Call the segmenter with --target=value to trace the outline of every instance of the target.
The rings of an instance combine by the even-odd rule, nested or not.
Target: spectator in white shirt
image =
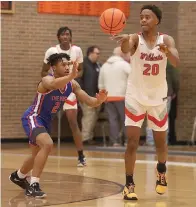
[[[114,49],[113,54],[100,69],[99,80],[98,85],[100,90],[101,89],[106,89],[108,92],[108,98],[105,104],[105,108],[108,115],[109,123],[109,130],[110,142],[111,140],[113,146],[120,146],[120,140],[119,135],[122,129],[125,140],[126,140],[125,127],[124,123],[125,119],[125,111],[124,113],[125,104],[124,102],[127,84],[127,79],[131,69],[129,62],[130,55],[128,54],[123,54],[120,48],[121,47],[118,47]],[[119,120],[121,124],[121,129],[119,125],[119,124]]]

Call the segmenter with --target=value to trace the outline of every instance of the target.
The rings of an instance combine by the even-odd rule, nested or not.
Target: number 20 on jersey
[[[159,65],[157,64],[149,65],[151,64],[144,64],[144,68],[145,68],[143,72],[143,75],[150,76],[151,75],[155,76],[159,74]]]

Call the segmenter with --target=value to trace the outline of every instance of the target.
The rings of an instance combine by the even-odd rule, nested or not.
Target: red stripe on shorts
[[[66,103],[73,106],[77,103],[77,99],[76,99],[73,101],[71,101],[67,99],[66,101],[65,99],[65,103]]]
[[[135,115],[129,111],[128,110],[125,106],[125,114],[131,119],[135,122],[139,122],[140,120],[144,119],[146,114],[136,115]]]
[[[168,117],[168,114],[166,114],[162,120],[158,120],[154,117],[150,115],[148,115],[148,119],[154,123],[156,125],[161,128],[162,127],[164,126],[167,121]]]

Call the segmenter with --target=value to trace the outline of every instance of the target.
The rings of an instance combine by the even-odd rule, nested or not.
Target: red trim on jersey
[[[77,99],[76,99],[73,101],[71,101],[67,99],[66,101],[65,99],[65,103],[69,104],[69,105],[73,106],[77,103]]]
[[[30,131],[30,137],[32,134],[32,130],[33,130],[31,125],[30,118],[28,118],[32,115],[33,115],[35,107],[33,107],[32,111],[30,113],[26,118],[27,119]]]
[[[32,115],[33,115],[36,104],[35,104],[33,108],[32,106],[32,109],[30,113],[25,117],[27,120],[29,126],[30,132],[30,137],[32,133],[32,129],[29,117]],[[35,98],[35,103],[37,103],[38,97],[38,93]]]
[[[36,116],[33,116],[33,120],[35,125],[35,127],[44,127],[40,125],[39,125],[37,121]]]
[[[63,95],[67,89],[67,83],[64,88],[62,89],[64,90],[59,89],[59,90]]]
[[[159,32],[159,36],[162,35],[164,35],[164,33]],[[141,35],[142,35],[142,32],[139,32],[136,34]]]
[[[125,113],[129,118],[135,122],[138,122],[145,118],[145,115],[147,114],[135,115],[129,111],[128,110],[125,106]]]
[[[37,114],[41,114],[40,113],[42,106],[44,100],[45,94],[42,94],[42,95],[39,106],[37,112],[38,110]]]
[[[70,80],[72,91],[73,93],[73,82],[71,81]]]
[[[148,119],[153,122],[156,126],[160,127],[160,128],[164,126],[167,121],[168,117],[168,116],[167,112],[166,114],[162,120],[158,120],[154,117],[148,114]]]

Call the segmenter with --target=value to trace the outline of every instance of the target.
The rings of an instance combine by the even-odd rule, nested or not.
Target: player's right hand
[[[108,92],[104,89],[100,90],[99,89],[99,93],[96,93],[97,102],[100,104],[101,104],[106,101]]]
[[[124,34],[120,35],[115,35],[109,38],[112,40],[118,41],[117,42],[118,44],[122,44],[122,42],[127,41],[129,40],[130,36],[127,34]]]
[[[79,64],[76,60],[74,63],[73,61],[73,67],[71,73],[70,72],[71,78],[72,76],[74,80],[78,75],[78,68]]]

